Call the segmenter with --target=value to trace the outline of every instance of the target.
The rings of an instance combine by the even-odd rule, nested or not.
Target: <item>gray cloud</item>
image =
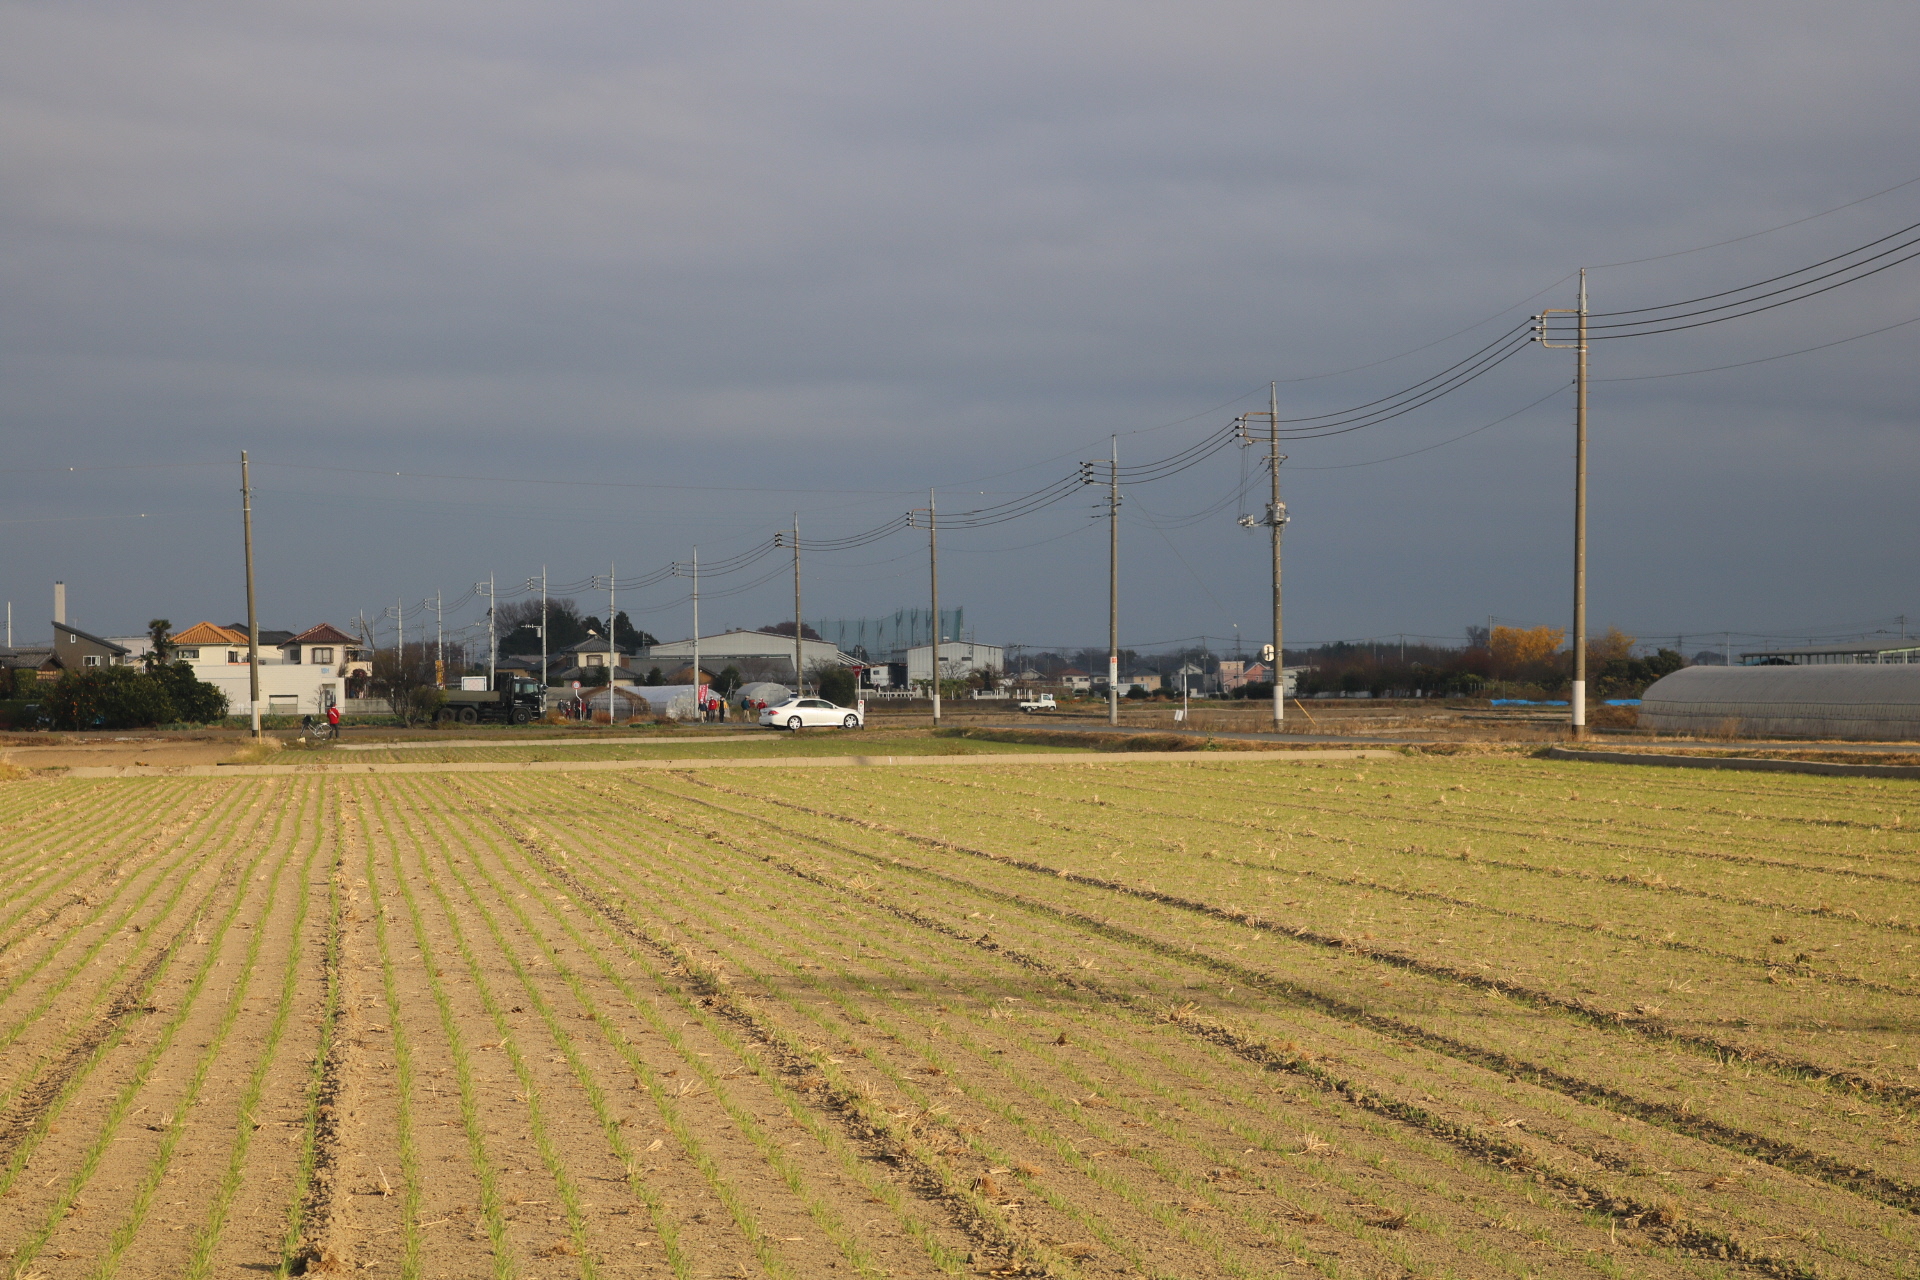
[[[110,630],[239,610],[231,457],[249,447],[260,467],[265,608],[286,626],[551,564],[565,577],[751,543],[799,507],[810,531],[841,534],[888,518],[933,483],[957,506],[1044,482],[1120,433],[1175,422],[1283,380],[1390,357],[1527,298],[1580,264],[1657,255],[1787,222],[1917,174],[1911,6],[1240,5],[704,6],[16,6],[0,43],[0,324],[7,451],[4,591],[37,619],[49,576],[68,578],[82,620]],[[1668,381],[1595,383],[1595,616],[1637,629],[1787,629],[1879,619],[1912,607],[1914,327],[1786,361]],[[1311,471],[1415,450],[1504,416],[1566,379],[1566,357],[1530,350],[1457,397],[1371,432],[1291,448],[1290,634],[1449,633],[1485,614],[1556,623],[1567,613],[1569,411],[1565,397],[1454,445],[1381,466]],[[1230,517],[1156,530],[1225,496],[1241,475],[1230,455],[1130,501],[1124,631],[1136,641],[1259,628],[1262,547]],[[952,539],[952,585],[986,638],[1089,643],[1103,635],[1104,551],[1079,500],[1032,521]],[[1596,374],[1631,377],[1787,352],[1920,314],[1913,275],[1895,272],[1828,298],[1690,335],[1600,346]],[[1920,217],[1919,186],[1810,223],[1706,252],[1594,273],[1596,306],[1641,305],[1770,275]],[[921,595],[919,552],[906,539],[809,565],[809,612],[876,613]],[[1571,302],[1568,282],[1489,325],[1390,364],[1284,387],[1289,411],[1322,412],[1424,377],[1539,305]],[[1123,442],[1127,459],[1175,451],[1230,410]],[[786,608],[778,582],[719,607],[754,625]],[[566,480],[552,487],[380,478],[382,470]],[[215,467],[58,473],[52,467],[165,463]]]

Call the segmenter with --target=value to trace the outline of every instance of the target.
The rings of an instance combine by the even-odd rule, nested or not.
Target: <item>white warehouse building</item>
[[[957,640],[942,642],[940,646],[941,675],[943,679],[967,678],[974,670],[989,669],[1005,674],[1005,647]],[[905,649],[906,678],[909,684],[930,681],[932,677],[933,645],[927,644]]]

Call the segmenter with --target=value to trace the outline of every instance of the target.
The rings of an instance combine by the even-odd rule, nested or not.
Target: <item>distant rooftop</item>
[[[1739,655],[1743,665],[1792,665],[1920,663],[1920,645],[1909,641],[1893,643],[1814,646],[1743,652]]]

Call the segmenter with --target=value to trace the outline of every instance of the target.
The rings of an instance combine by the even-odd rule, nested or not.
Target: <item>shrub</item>
[[[43,710],[56,727],[70,729],[148,727],[170,722],[178,718],[175,706],[162,682],[131,667],[103,667],[65,672],[44,699]]]
[[[849,705],[855,696],[854,677],[850,668],[836,667],[822,672],[816,677],[819,696],[839,705]]]
[[[150,677],[164,689],[174,708],[173,720],[203,724],[224,720],[229,712],[228,696],[216,686],[197,679],[190,665],[183,661],[157,665]]]

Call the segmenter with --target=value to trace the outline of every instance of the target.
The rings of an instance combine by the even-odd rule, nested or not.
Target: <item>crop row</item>
[[[601,803],[576,804],[557,800],[551,807],[556,810],[571,810],[592,814],[591,823],[570,825],[549,837],[566,840],[570,845],[582,842],[584,831],[600,831],[605,824],[610,845],[597,865],[608,868],[633,860],[649,841],[658,842],[659,835],[634,826],[624,812],[618,796],[610,795]],[[702,891],[689,885],[686,889],[663,894],[656,892],[646,908],[685,911],[690,907],[654,904],[686,904],[709,901],[730,906],[737,900],[733,892]],[[711,856],[711,847],[703,848],[701,841],[711,841],[712,835],[689,835],[688,847],[676,849],[655,874],[664,874],[667,868],[682,868],[691,875]],[[806,966],[815,962],[795,959],[782,960],[786,972],[770,971],[771,976],[755,975],[770,990],[779,990],[811,972]],[[828,921],[820,913],[802,905],[802,910],[794,926],[798,931],[789,950],[797,950],[808,936],[819,933]],[[684,797],[662,798],[660,806],[646,806],[652,819],[681,820],[678,816],[691,808]],[[749,911],[747,918],[760,930],[771,928],[773,921],[789,917],[783,908],[778,915],[766,915],[749,902],[744,909]],[[875,922],[861,913],[857,923],[849,926],[849,936],[872,940],[876,932]],[[893,854],[874,859],[864,872],[867,876],[900,874],[887,869],[898,852],[897,848]],[[1036,950],[1061,932],[1056,921],[1048,921],[1044,927],[1036,931],[1034,941]],[[745,937],[730,937],[725,952],[730,958],[741,956]],[[843,960],[864,962],[871,958],[865,952],[850,949],[835,953]],[[750,821],[735,828],[748,832],[750,839],[764,831],[763,825]],[[937,971],[945,970],[957,961],[943,955],[931,961]],[[1183,994],[1193,983],[1171,984],[1160,993]],[[780,943],[770,943],[763,954],[774,959],[780,957]],[[854,1006],[863,1017],[872,1018],[871,1006],[857,1001]],[[758,863],[757,855],[742,851],[742,866]],[[887,991],[895,978],[891,976],[886,980],[875,983],[875,991]],[[924,949],[928,944],[923,938],[909,945],[910,952]],[[764,862],[754,867],[754,878],[764,876]],[[1075,938],[1069,945],[1085,945],[1087,938]],[[847,980],[845,971],[840,975],[827,975],[837,981]],[[1120,1039],[1132,1038],[1137,1032],[1121,1032]],[[604,785],[595,781],[589,789],[600,791]],[[1437,1087],[1457,1091],[1456,1083]],[[859,1026],[859,1022],[850,1017],[846,1026]],[[838,944],[851,948],[856,945],[850,940]],[[752,880],[742,879],[741,886],[751,886]],[[1061,972],[1068,972],[1071,965],[1061,964]],[[1193,976],[1192,966],[1187,966],[1189,979]],[[738,891],[750,893],[752,889],[743,887]],[[1019,1080],[1028,1079],[1026,1073],[1020,1073]],[[582,784],[575,780],[576,790]],[[869,948],[877,944],[868,941]]]
[[[1067,793],[1039,810],[1018,779],[926,779],[891,824],[918,834],[1017,857],[1042,848],[1048,868],[1146,887],[1174,881],[1232,911],[1250,911],[1292,929],[1350,938],[1431,966],[1477,966],[1514,985],[1583,993],[1603,1008],[1738,1036],[1742,1020],[1776,1046],[1783,1028],[1796,1028],[1801,1051],[1830,1056],[1836,1046],[1826,1028],[1838,1023],[1901,1025],[1917,989],[1906,972],[1915,962],[1909,937],[1845,921],[1784,920],[1778,910],[1732,903],[1711,903],[1712,931],[1689,928],[1678,897],[1634,885],[1596,884],[1569,874],[1518,875],[1495,859],[1426,863],[1419,878],[1405,875],[1402,849],[1296,841],[1248,816],[1248,843],[1225,852],[1210,843],[1183,850],[1196,818],[1169,806],[1147,814]],[[893,793],[878,792],[870,781],[837,779],[807,790],[783,780],[767,789],[782,796],[828,795],[852,817],[879,822]],[[1856,1070],[1869,1059],[1827,1064],[1825,1070]],[[1007,804],[997,809],[981,805],[988,793]],[[1570,912],[1568,879],[1579,895]]]
[[[1875,1160],[1900,1166],[1904,1129],[1900,1109],[1883,1110],[1876,1125],[1872,1101],[1735,1062],[1702,1061],[1664,1046],[1599,1036],[1568,1035],[1570,1027],[1525,1005],[1503,1007],[1493,1019],[1484,1003],[1402,971],[1381,971],[1376,958],[1341,951],[1314,957],[1325,962],[1309,970],[1311,983],[1282,983],[1295,998],[1353,1009],[1373,1006],[1417,1012],[1418,1021],[1395,1017],[1399,1034],[1426,1037],[1450,1053],[1491,1062],[1579,1098],[1689,1132],[1744,1154],[1761,1154],[1786,1167],[1815,1171],[1899,1204],[1906,1201],[1902,1177],[1853,1177]],[[1195,954],[1217,951],[1231,960],[1207,959],[1216,971],[1237,973],[1241,982],[1260,982],[1263,970],[1299,974],[1298,955],[1263,964],[1233,954],[1270,936],[1232,927],[1219,919],[1202,921],[1199,930],[1163,918],[1154,923],[1165,947]],[[988,864],[977,873],[982,879],[1030,881],[1022,887],[1052,901],[1081,887]],[[1078,903],[1082,922],[1114,919],[1115,903],[1095,900]],[[899,858],[899,849],[878,842],[871,856],[884,866]],[[1165,917],[1159,905],[1128,900],[1123,907]],[[1766,1133],[1792,1135],[1793,1142],[1770,1142]],[[1043,926],[1036,935],[1043,941],[1055,931]]]

